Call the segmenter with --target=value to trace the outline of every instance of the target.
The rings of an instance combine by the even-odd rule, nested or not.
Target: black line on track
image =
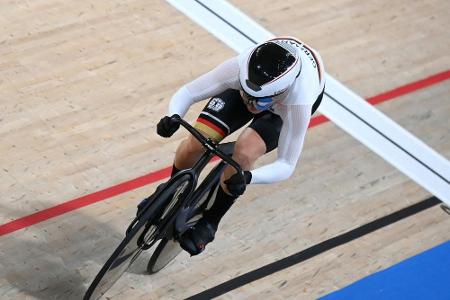
[[[380,135],[411,157],[426,168],[444,181],[448,184],[450,184],[450,181],[433,169],[425,163],[411,153],[396,142],[390,138],[371,124],[358,115],[339,101],[336,98],[325,92],[325,96],[326,95],[332,100],[351,114],[357,118],[375,131]]]
[[[256,41],[247,35],[242,31],[227,20],[213,10],[209,7],[198,0],[193,0],[196,2],[213,14],[221,20],[239,33],[250,41],[255,44],[258,44],[257,41]]]
[[[285,258],[239,276],[209,289],[185,299],[193,300],[202,299],[209,299],[219,296],[257,280],[302,262],[332,249],[352,241],[370,233],[404,219],[441,203],[439,199],[435,197],[431,197],[422,201],[385,216],[347,232],[322,242]]]

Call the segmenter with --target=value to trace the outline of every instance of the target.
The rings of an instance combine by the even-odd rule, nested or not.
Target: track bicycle
[[[205,149],[204,153],[192,168],[180,171],[166,182],[160,185],[152,195],[141,202],[138,206],[138,211],[135,218],[128,227],[124,238],[103,266],[87,290],[83,299],[97,299],[104,295],[107,291],[131,265],[143,251],[151,248],[157,244],[147,265],[147,271],[151,274],[158,272],[173,260],[182,250],[177,241],[186,231],[194,226],[204,210],[212,205],[220,180],[221,175],[227,165],[231,165],[244,180],[244,174],[239,164],[231,158],[235,142],[219,144],[215,144],[212,140],[205,137],[187,122],[177,116],[171,117],[192,134],[202,145]],[[199,175],[215,155],[221,160],[200,183]]]

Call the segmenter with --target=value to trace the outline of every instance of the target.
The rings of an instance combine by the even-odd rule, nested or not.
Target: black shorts
[[[249,127],[255,130],[263,140],[266,146],[266,152],[269,152],[277,148],[280,134],[283,123],[281,117],[270,111],[266,111],[256,114],[249,112],[238,90],[229,89],[210,99],[196,121],[195,128],[207,134],[217,142],[219,142],[227,136],[239,129],[252,120]],[[313,106],[313,110],[317,109],[321,99],[322,93]]]

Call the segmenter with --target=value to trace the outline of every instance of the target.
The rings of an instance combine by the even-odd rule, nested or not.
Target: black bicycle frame
[[[228,144],[217,144],[212,140],[206,138],[202,135],[194,128],[180,117],[176,115],[171,118],[172,120],[177,122],[192,134],[202,145],[206,150],[192,168],[178,172],[171,180],[176,180],[187,175],[191,178],[191,187],[186,197],[187,201],[182,206],[177,214],[169,222],[165,223],[170,226],[175,220],[175,234],[183,234],[188,228],[187,222],[193,215],[194,211],[191,206],[198,199],[211,189],[217,182],[218,178],[227,165],[229,165],[234,168],[244,181],[244,173],[239,164],[232,159],[225,151],[230,152],[227,148]],[[209,173],[197,189],[197,184],[199,175],[206,165],[207,165],[214,155],[218,156],[222,161],[216,166],[214,170]],[[165,227],[161,232],[167,232]]]
[[[174,115],[171,119],[176,121],[191,133],[202,145],[208,151],[204,154],[212,154],[216,155],[220,158],[225,162],[234,168],[238,173],[244,180],[244,173],[239,164],[233,160],[230,156],[223,152],[220,148],[220,144],[214,143],[211,139],[207,139],[188,123],[182,119],[178,115]],[[205,160],[200,159],[192,169],[197,169],[195,168],[201,167],[200,172],[209,160],[205,161]]]

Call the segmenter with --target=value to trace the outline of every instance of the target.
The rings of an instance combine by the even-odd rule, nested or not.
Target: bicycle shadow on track
[[[0,297],[15,299],[20,295],[31,296],[37,299],[80,299],[97,273],[123,238],[126,226],[121,233],[108,223],[102,223],[78,211],[73,211],[62,219],[37,224],[13,233],[0,237],[0,253],[2,257],[0,264],[0,279]],[[0,209],[4,215],[14,216],[23,214],[23,212],[0,205]],[[133,271],[143,274],[146,265],[141,265],[142,272],[138,268]]]

